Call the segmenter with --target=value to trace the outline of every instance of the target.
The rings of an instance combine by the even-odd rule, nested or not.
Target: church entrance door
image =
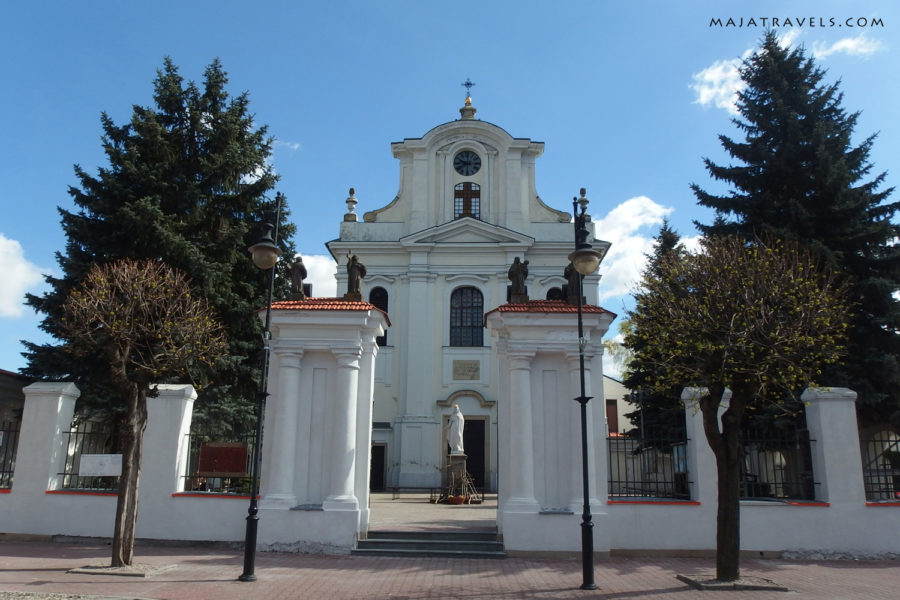
[[[480,490],[485,490],[486,460],[487,456],[485,434],[486,418],[469,417],[466,421],[463,433],[463,442],[466,455],[467,470],[472,477],[476,488]]]

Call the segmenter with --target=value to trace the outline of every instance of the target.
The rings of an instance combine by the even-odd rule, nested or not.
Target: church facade
[[[468,97],[458,119],[436,126],[420,138],[407,138],[390,146],[399,163],[400,183],[397,195],[385,205],[357,199],[352,189],[338,238],[326,244],[337,263],[338,296],[347,291],[347,261],[355,254],[367,271],[359,286],[362,298],[389,313],[393,325],[378,341],[374,388],[371,489],[440,487],[448,456],[447,425],[456,405],[465,416],[464,445],[468,468],[477,486],[494,492],[498,485],[498,393],[499,361],[494,341],[484,322],[485,313],[510,301],[508,271],[517,258],[529,268],[525,282],[529,299],[561,298],[566,281],[563,274],[575,241],[570,213],[549,207],[537,193],[534,168],[544,149],[544,143],[510,136],[504,129],[475,117],[476,110]],[[596,304],[598,275],[585,278],[586,302]],[[588,224],[593,239],[593,223]]]

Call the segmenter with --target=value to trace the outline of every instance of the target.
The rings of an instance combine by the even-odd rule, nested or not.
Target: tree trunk
[[[705,434],[716,459],[718,481],[717,486],[716,579],[723,581],[733,581],[739,578],[740,529],[740,465],[743,454],[740,437],[740,429],[746,402],[733,395],[728,408],[722,415],[720,430],[718,418],[720,392],[715,401],[711,399],[701,404]]]
[[[731,413],[734,408],[729,408],[722,416],[723,456],[716,456],[718,481],[717,530],[716,541],[717,545],[716,558],[716,578],[725,581],[733,581],[739,578],[740,538],[740,465],[742,454],[740,438],[740,418]]]
[[[122,470],[113,535],[111,567],[119,567],[132,565],[138,502],[138,492],[143,434],[147,424],[147,392],[135,385],[129,394],[128,411],[123,427]]]

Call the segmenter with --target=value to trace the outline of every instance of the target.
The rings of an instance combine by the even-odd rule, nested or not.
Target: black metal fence
[[[862,441],[863,476],[866,496],[867,501],[895,501],[900,500],[900,435],[894,432],[885,430],[877,432]]]
[[[785,500],[815,500],[815,484],[812,466],[811,445],[814,441],[810,439],[808,430],[803,427],[803,420],[800,416],[796,423],[778,427],[773,424],[761,427],[747,427],[741,432],[744,454],[741,466],[741,495],[742,499]]]
[[[120,453],[116,432],[112,423],[92,421],[79,421],[64,436],[66,437],[64,470],[61,474],[61,489],[112,492],[117,492],[119,487],[119,476],[83,475],[82,460],[83,455],[108,455]]]
[[[224,442],[221,437],[198,433],[191,433],[186,436],[188,440],[188,464],[186,472],[184,490],[188,492],[198,492],[247,495],[251,493],[250,468],[253,450],[254,434],[228,436]]]
[[[663,439],[642,439],[638,437],[615,436],[607,438],[609,462],[609,496],[614,497],[632,497],[690,499],[690,485],[687,463],[687,439],[673,442],[671,438]]]
[[[11,489],[12,485],[18,444],[20,425],[20,421],[7,421],[0,424],[0,489]]]

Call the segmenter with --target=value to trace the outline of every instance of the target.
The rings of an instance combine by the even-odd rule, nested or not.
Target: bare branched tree
[[[121,434],[123,447],[122,470],[115,522],[111,566],[116,567],[132,564],[143,434],[147,424],[147,398],[157,396],[156,384],[178,378],[199,381],[225,349],[225,335],[205,300],[193,297],[187,276],[160,261],[123,259],[115,262],[93,267],[81,284],[74,289],[64,304],[63,326],[68,339],[79,341],[71,347],[101,349],[107,360],[115,393],[127,399],[127,408]]]

